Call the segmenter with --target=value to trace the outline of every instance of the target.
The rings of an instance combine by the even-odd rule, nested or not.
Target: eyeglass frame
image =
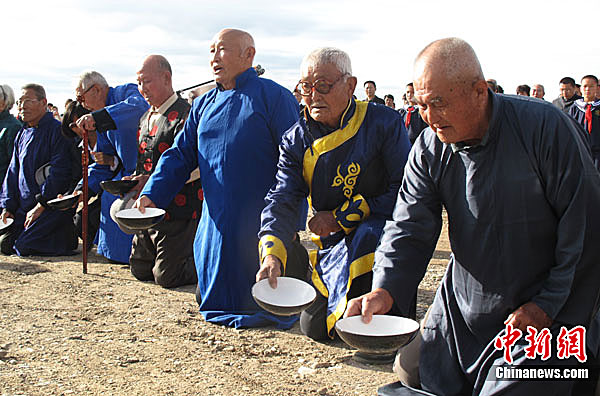
[[[85,94],[87,94],[90,90],[96,86],[96,84],[92,84],[91,86],[79,95],[76,95],[76,100],[80,103],[84,103],[85,101],[85,97],[84,99]]]
[[[33,99],[27,98],[23,100],[20,99],[15,102],[15,103],[19,109],[25,106],[25,104],[31,103],[34,102],[41,101],[41,99],[37,98]]]
[[[307,97],[311,95],[315,91],[323,95],[329,94],[334,85],[338,83],[342,78],[346,76],[350,76],[350,73],[342,73],[333,83],[329,83],[324,79],[320,79],[316,80],[313,84],[311,84],[305,81],[300,80],[295,88],[301,96]],[[317,89],[315,85],[319,82],[323,82],[327,87],[327,91],[323,92]],[[306,84],[310,85],[310,92],[306,94],[304,93],[301,87],[302,84]]]

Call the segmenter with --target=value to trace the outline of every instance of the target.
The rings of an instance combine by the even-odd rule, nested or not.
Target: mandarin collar
[[[496,126],[499,117],[500,109],[500,101],[495,93],[488,88],[489,97],[492,103],[492,112],[488,126],[485,134],[480,142],[476,144],[472,145],[468,145],[463,142],[451,143],[451,148],[454,153],[461,151],[479,147],[483,147],[487,145],[487,144],[495,134]]]
[[[236,77],[235,80],[236,83],[234,88],[232,89],[239,89],[245,85],[250,81],[256,78],[258,78],[258,75],[256,71],[253,67],[250,67]],[[220,83],[216,83],[218,88],[221,91],[225,91]]]

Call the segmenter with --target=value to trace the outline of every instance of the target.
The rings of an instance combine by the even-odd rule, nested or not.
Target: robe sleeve
[[[261,228],[258,235],[259,239],[259,252],[261,263],[265,256],[272,254],[280,259],[285,272],[287,253],[286,245],[291,242],[298,225],[298,216],[302,207],[303,201],[308,195],[308,187],[303,178],[303,150],[304,146],[300,137],[299,126],[295,126],[293,132],[285,135],[280,146],[280,153],[275,184],[268,193],[265,199],[266,205],[261,214]]]
[[[430,172],[431,166],[425,158],[433,155],[420,147],[410,152],[405,171],[405,175],[397,199],[391,220],[387,222],[375,254],[372,289],[383,288],[389,292],[401,313],[408,314],[414,293],[425,273],[430,259],[433,254],[442,225],[441,210],[442,205],[436,190],[434,179]],[[423,139],[418,139],[416,144],[422,144]]]
[[[558,121],[553,123],[547,122],[554,130],[546,129],[540,138],[535,152],[542,183],[545,187],[546,197],[556,213],[558,222],[556,239],[555,262],[551,267],[539,293],[532,298],[533,302],[545,311],[548,316],[554,319],[563,307],[569,296],[577,269],[582,265],[582,253],[585,249],[586,237],[590,232],[589,228],[591,223],[588,218],[588,207],[599,203],[593,198],[598,191],[598,175],[591,160],[589,146],[573,121],[565,117],[556,117]]]
[[[92,113],[96,124],[96,128],[98,132],[105,132],[109,130],[123,129],[127,130],[131,129],[136,130],[141,116],[148,110],[149,106],[137,89],[136,84],[129,84],[124,87],[117,87],[124,89],[124,99],[116,103],[107,106],[102,109]]]
[[[21,137],[20,131],[16,136],[12,158],[11,158],[7,172],[2,185],[2,191],[0,195],[0,207],[5,208],[9,213],[15,214],[20,204],[19,199],[18,183],[19,171],[19,162],[17,159],[19,156],[19,141]]]
[[[198,167],[198,129],[206,96],[195,101],[192,109],[184,125],[183,130],[176,135],[173,146],[167,150],[161,155],[154,171],[146,183],[139,196],[146,195],[157,207],[166,209],[183,186],[188,179],[191,172]]]
[[[59,194],[65,193],[69,189],[72,175],[70,145],[62,135],[60,131],[60,124],[56,124],[55,126],[51,127],[49,143],[51,145],[50,170],[49,174],[45,181],[41,186],[41,202],[45,202],[54,198]]]

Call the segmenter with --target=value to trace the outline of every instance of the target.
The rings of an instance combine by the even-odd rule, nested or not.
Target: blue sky
[[[349,52],[359,84],[355,95],[364,99],[362,84],[365,80],[376,80],[378,97],[390,92],[399,99],[406,83],[412,79],[412,61],[419,50],[435,39],[451,36],[461,37],[472,45],[480,58],[486,78],[496,78],[508,93],[513,93],[517,85],[540,83],[546,86],[546,99],[554,99],[558,93],[558,80],[567,74],[578,80],[585,74],[600,74],[600,46],[595,38],[586,42],[575,37],[585,37],[584,28],[594,33],[600,26],[600,18],[596,15],[584,20],[583,15],[597,14],[598,0],[585,0],[570,4],[560,1],[428,1],[277,1],[136,1],[3,1],[2,9],[5,37],[0,65],[0,82],[11,85],[16,92],[25,83],[34,82],[45,85],[49,100],[60,107],[68,97],[72,97],[76,78],[82,71],[92,69],[103,73],[111,85],[135,81],[135,72],[146,55],[153,53],[166,55],[174,70],[174,88],[180,89],[212,78],[208,64],[208,46],[213,35],[224,27],[237,27],[248,31],[254,36],[257,48],[256,62],[266,69],[266,76],[291,89],[299,79],[299,65],[304,55],[316,47],[334,46]]]

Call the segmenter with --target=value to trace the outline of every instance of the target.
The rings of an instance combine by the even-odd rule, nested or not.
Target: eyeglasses
[[[85,94],[86,94],[97,84],[94,84],[92,85],[82,93],[76,95],[76,100],[81,103],[85,102],[85,97],[84,99]]]
[[[337,78],[333,83],[328,83],[326,80],[320,79],[311,84],[305,81],[301,81],[297,84],[296,89],[302,96],[310,96],[314,90],[321,94],[328,94],[333,86],[348,74],[346,73]]]
[[[25,98],[27,99],[18,99],[16,103],[17,107],[25,107],[25,105],[30,105],[31,103],[39,101],[41,99],[31,99]]]

